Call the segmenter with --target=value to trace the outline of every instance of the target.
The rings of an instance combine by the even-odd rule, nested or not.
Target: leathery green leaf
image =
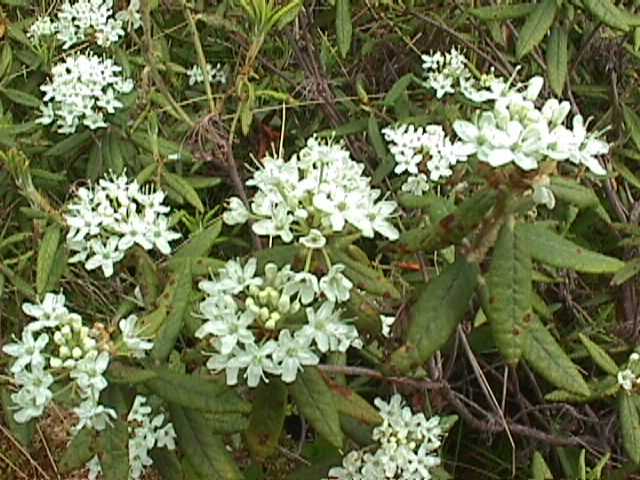
[[[50,273],[52,269],[60,241],[61,233],[61,229],[59,225],[53,224],[46,229],[39,247],[37,260],[36,279],[36,290],[39,296],[44,294],[47,286]]]
[[[590,389],[576,366],[567,355],[553,336],[540,321],[537,317],[531,315],[525,330],[522,343],[522,356],[534,370],[553,385],[568,391],[585,396],[590,395]]]
[[[169,308],[169,312],[165,321],[158,332],[154,346],[151,352],[151,357],[156,361],[164,361],[173,349],[184,323],[184,318],[188,311],[192,286],[191,265],[189,260],[181,264],[181,268],[170,277],[167,288],[171,290],[172,299]]]
[[[618,407],[619,421],[623,444],[625,451],[631,460],[636,464],[640,464],[640,413],[638,410],[638,397],[625,392],[621,392],[618,397]]]
[[[342,57],[346,57],[351,47],[352,31],[351,5],[349,0],[336,0],[336,33],[338,48]]]
[[[581,341],[596,364],[604,371],[612,375],[617,375],[619,369],[614,360],[608,355],[606,351],[586,336],[579,332],[578,336]]]
[[[542,40],[552,25],[556,15],[557,9],[557,0],[544,0],[539,3],[528,17],[524,25],[519,33],[519,37],[516,44],[516,57],[519,59],[532,51]]]
[[[568,71],[568,32],[565,26],[559,24],[554,26],[548,39],[546,60],[548,77],[551,88],[556,95],[561,96],[563,91]]]
[[[170,403],[169,408],[172,422],[176,431],[178,444],[185,457],[184,471],[186,479],[193,480],[239,480],[243,478],[233,458],[226,448],[221,436],[214,434],[200,412]]]
[[[554,176],[551,180],[550,188],[556,198],[556,199],[568,202],[582,209],[596,207],[600,205],[599,200],[593,189],[594,188],[585,187],[575,180],[558,176]]]
[[[467,12],[483,21],[503,21],[518,18],[529,15],[535,9],[535,4],[525,3],[519,3],[521,4],[487,6],[483,7],[471,8]]]
[[[95,454],[96,431],[91,428],[82,428],[72,439],[64,453],[60,459],[58,464],[62,472],[70,472],[84,466]]]
[[[197,192],[187,181],[180,176],[169,172],[164,172],[163,178],[167,185],[173,189],[178,193],[200,212],[204,212],[204,206],[201,201]]]
[[[322,437],[337,448],[341,448],[343,441],[343,434],[340,425],[339,413],[336,407],[332,393],[318,369],[307,367],[303,372],[299,373],[294,383],[290,385],[289,390],[301,414]]]
[[[128,444],[129,436],[127,424],[121,420],[116,420],[98,435],[97,442],[99,459],[102,467],[102,472],[105,480],[127,480],[129,477],[129,463]]]
[[[171,265],[171,260],[177,259],[179,260],[198,257],[206,257],[221,232],[222,224],[220,220],[216,220],[212,225],[192,236],[190,240],[179,247],[169,262]]]
[[[531,474],[534,480],[553,480],[553,476],[542,455],[537,451],[535,451],[532,459],[531,468]]]
[[[247,446],[254,457],[262,461],[270,456],[276,449],[284,425],[287,403],[287,387],[278,379],[272,379],[268,384],[262,383],[255,389],[255,396],[252,402],[253,406],[246,435]]]
[[[626,32],[633,26],[637,26],[640,21],[640,17],[631,14],[619,8],[610,0],[582,0],[582,3],[586,10],[592,14],[595,18],[611,28],[617,29]]]
[[[336,384],[332,384],[330,387],[333,393],[335,404],[340,414],[349,416],[367,425],[377,425],[382,423],[382,418],[376,409],[366,400],[351,389],[342,385]]]
[[[479,271],[477,265],[466,261],[463,257],[459,257],[454,263],[445,267],[442,272],[423,289],[412,311],[410,318],[410,323],[405,344],[393,353],[386,367],[389,372],[396,373],[404,373],[414,365],[422,363],[445,344],[469,308],[469,301],[476,288]]]
[[[640,116],[631,108],[623,104],[622,108],[623,112],[623,116],[625,125],[630,134],[633,141],[637,149],[640,149]]]
[[[522,327],[525,316],[531,313],[532,279],[532,262],[527,249],[520,235],[514,231],[515,220],[511,215],[501,229],[494,251],[490,269],[487,276],[487,284],[489,292],[488,304],[482,306],[490,322],[496,345],[508,364],[515,365],[520,358],[521,348]]]
[[[522,223],[517,225],[516,229],[524,238],[533,259],[546,264],[562,268],[567,268],[586,273],[613,273],[625,266],[623,261],[589,250],[570,241],[540,224],[526,224]]]
[[[35,420],[32,420],[26,423],[20,423],[16,422],[14,417],[15,411],[15,405],[11,399],[9,391],[4,386],[0,386],[0,398],[4,415],[4,422],[18,442],[25,447],[29,447],[31,444],[33,435],[35,428]]]
[[[195,375],[187,375],[164,368],[156,368],[149,371],[156,373],[154,377],[147,380],[146,385],[152,392],[170,402],[180,406],[212,413],[230,413],[248,414],[251,408],[249,404],[243,400],[230,388],[216,380]]]

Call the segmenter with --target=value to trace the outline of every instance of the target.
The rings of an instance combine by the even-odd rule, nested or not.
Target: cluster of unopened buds
[[[155,448],[166,448],[174,451],[176,434],[172,423],[166,420],[165,414],[159,413],[152,416],[152,409],[147,403],[147,398],[137,394],[127,417],[129,437],[128,443],[129,463],[129,480],[139,480],[149,466],[153,464],[153,460],[150,455],[151,450]],[[87,464],[89,480],[96,480],[102,476],[102,466],[98,455],[95,455]]]
[[[243,371],[248,386],[255,387],[262,381],[268,382],[267,374],[279,376],[284,382],[293,382],[303,367],[319,364],[320,356],[327,352],[345,352],[350,346],[361,348],[362,344],[357,329],[342,318],[342,311],[336,305],[349,299],[352,283],[342,274],[343,266],[339,264],[333,265],[326,274],[319,279],[309,272],[293,272],[289,266],[281,268],[272,263],[265,264],[263,276],[257,276],[257,259],[251,258],[244,264],[232,259],[210,280],[200,282],[199,287],[206,295],[199,307],[200,315],[206,320],[196,332],[196,337],[209,339],[215,351],[207,362],[207,367],[215,372],[225,370],[227,383],[234,386],[238,381],[239,372]]]
[[[312,136],[301,151],[286,161],[281,158],[264,158],[262,167],[255,171],[253,176],[246,184],[257,189],[248,210],[239,198],[232,197],[223,218],[228,225],[242,224],[251,219],[253,232],[260,236],[279,237],[285,244],[296,240],[309,249],[321,249],[327,244],[327,238],[339,232],[359,232],[363,237],[372,238],[376,232],[390,240],[398,239],[399,232],[391,222],[396,213],[397,205],[394,201],[381,198],[382,191],[371,187],[369,178],[363,175],[364,165],[351,159],[349,151],[340,142],[323,141]]]
[[[441,464],[441,459],[438,453],[446,432],[446,427],[438,415],[427,419],[423,413],[414,414],[399,395],[395,394],[388,403],[378,397],[374,402],[382,418],[382,424],[373,429],[373,439],[377,444],[373,450],[369,447],[352,451],[345,456],[341,467],[334,467],[329,470],[327,480],[369,480],[373,479],[416,480],[428,480],[433,478],[433,469]]]
[[[640,354],[634,352],[629,357],[626,368],[619,370],[617,376],[617,382],[625,391],[630,392],[640,386]]]
[[[154,191],[140,187],[136,180],[130,180],[124,174],[101,179],[93,188],[83,187],[77,190],[76,198],[68,205],[65,219],[70,229],[67,238],[68,248],[77,252],[68,262],[84,262],[85,268],[89,270],[101,268],[105,277],[110,277],[114,271],[114,264],[122,259],[127,251],[136,244],[146,250],[154,248],[166,255],[171,252],[170,242],[180,237],[178,233],[171,230],[169,226],[169,219],[166,215],[170,209],[163,203],[165,195],[160,189]]]
[[[435,90],[438,98],[458,92],[479,105],[468,120],[459,119],[453,122],[452,127],[458,137],[454,141],[447,138],[441,125],[414,126],[402,124],[386,128],[383,132],[396,162],[395,173],[410,173],[401,190],[420,195],[427,191],[431,183],[450,177],[455,166],[465,162],[473,155],[478,161],[497,168],[513,163],[523,171],[538,170],[542,161],[549,160],[585,166],[595,175],[605,175],[606,171],[597,158],[608,153],[609,145],[599,138],[600,133],[588,133],[586,123],[581,115],[572,116],[570,129],[565,124],[570,111],[570,103],[553,98],[545,101],[540,108],[537,104],[544,82],[543,77],[533,77],[525,83],[516,83],[514,77],[507,79],[488,74],[476,80],[467,66],[468,60],[455,49],[445,55],[438,53],[423,56],[426,86]],[[538,195],[542,204],[553,205],[546,195]]]
[[[65,1],[59,8],[54,19],[48,16],[41,17],[32,24],[28,33],[33,40],[38,41],[42,37],[55,36],[58,41],[62,42],[62,48],[67,49],[79,43],[93,38],[96,44],[102,47],[107,47],[119,41],[125,34],[125,29],[129,26],[135,29],[142,25],[139,0],[131,0],[128,8],[113,15],[113,0],[80,0],[73,2]]]

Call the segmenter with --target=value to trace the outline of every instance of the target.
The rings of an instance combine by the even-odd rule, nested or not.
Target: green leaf
[[[535,371],[552,384],[568,391],[586,396],[590,395],[590,390],[578,369],[555,339],[538,318],[532,315],[523,337],[522,348],[522,355],[527,362]]]
[[[623,104],[622,107],[625,126],[626,126],[637,149],[640,149],[640,117],[634,110]]]
[[[167,288],[170,292],[172,298],[167,318],[157,334],[154,346],[151,352],[151,356],[155,361],[160,362],[165,360],[173,349],[184,323],[184,318],[188,312],[190,303],[190,297],[192,289],[192,285],[191,264],[189,260],[181,264],[181,265],[169,279]]]
[[[148,369],[143,369],[127,365],[118,361],[112,361],[109,365],[107,372],[107,378],[110,383],[123,383],[133,385],[145,382],[152,379],[157,378],[158,374],[156,371]]]
[[[523,17],[531,14],[535,8],[535,4],[525,3],[520,4],[488,6],[468,9],[468,13],[484,21],[503,21]]]
[[[12,102],[18,104],[29,107],[34,108],[38,108],[42,105],[42,101],[38,98],[21,90],[12,89],[8,88],[2,88],[0,91]]]
[[[586,336],[579,332],[578,336],[581,341],[596,364],[604,371],[615,376],[618,372],[618,367],[614,360],[608,355],[606,351]]]
[[[333,393],[334,402],[339,413],[355,419],[364,424],[374,426],[382,423],[382,418],[377,409],[372,406],[368,401],[349,388],[338,384],[332,384],[330,387]]]
[[[627,394],[626,392],[621,392],[618,397],[618,406],[619,422],[622,438],[623,446],[630,459],[636,464],[640,464],[640,415],[638,411],[638,398],[634,395]]]
[[[625,264],[624,267],[617,271],[617,272],[613,277],[611,283],[613,285],[618,286],[622,284],[631,278],[637,275],[640,271],[640,257],[636,257]]]
[[[540,452],[536,450],[533,455],[531,466],[531,474],[534,480],[553,480],[553,476],[543,457]]]
[[[551,88],[556,95],[561,96],[563,91],[568,72],[568,32],[565,26],[558,24],[552,30],[547,45],[546,60],[548,77]]]
[[[557,10],[557,0],[544,0],[537,4],[532,13],[528,16],[526,21],[519,34],[515,49],[517,58],[520,59],[532,51],[542,40],[553,24]]]
[[[332,393],[318,369],[311,367],[306,367],[303,372],[299,373],[294,383],[290,385],[289,390],[301,414],[322,437],[337,448],[341,448],[343,441],[343,435],[340,425],[339,413],[336,407]]]
[[[127,424],[121,420],[115,420],[112,425],[99,433],[97,440],[97,449],[102,469],[103,475],[105,480],[129,480],[129,462],[128,443],[129,437]]]
[[[91,428],[82,428],[72,439],[59,461],[58,465],[63,473],[68,473],[83,467],[96,453],[96,431]]]
[[[197,192],[187,181],[180,176],[169,172],[163,172],[163,179],[168,186],[172,188],[191,204],[198,212],[204,212],[204,206],[201,201]]]
[[[383,106],[392,106],[398,99],[407,89],[410,84],[414,81],[415,77],[412,73],[404,75],[397,80],[389,90],[385,96],[383,100]]]
[[[39,247],[36,272],[36,290],[39,296],[45,293],[49,278],[58,249],[61,233],[61,229],[59,225],[53,224],[46,229]]]
[[[169,404],[171,419],[177,435],[177,441],[184,456],[184,471],[186,480],[239,480],[243,478],[233,458],[226,448],[221,436],[213,434],[206,420],[199,411],[184,408],[175,404]],[[194,475],[187,475],[190,470]]]
[[[467,312],[470,300],[476,288],[479,270],[476,264],[468,263],[461,255],[453,264],[447,265],[439,275],[428,283],[419,295],[418,300],[411,313],[406,343],[394,352],[386,366],[387,370],[394,374],[402,374],[415,365],[423,363],[429,359],[433,353],[440,349],[447,341]]]
[[[336,37],[339,51],[342,57],[346,57],[349,52],[351,46],[352,32],[352,28],[351,7],[350,0],[336,0]]]
[[[600,204],[599,200],[593,189],[582,185],[578,181],[563,177],[553,176],[549,187],[557,199],[570,203],[582,209],[593,208],[597,208]]]
[[[221,232],[222,224],[221,220],[216,220],[212,225],[190,237],[190,239],[179,247],[168,262],[170,264],[175,260],[180,260],[201,257],[207,257],[211,249]]]
[[[640,17],[631,14],[619,8],[610,0],[582,0],[582,3],[586,10],[590,12],[595,18],[610,27],[624,32],[628,32],[632,26],[637,26],[640,21]]]
[[[91,140],[91,135],[90,131],[84,131],[67,137],[63,140],[54,144],[53,146],[46,150],[43,154],[46,157],[57,157],[67,155],[81,148]]]
[[[156,448],[151,451],[151,456],[153,460],[153,467],[154,471],[158,472],[164,480],[185,480],[184,474],[179,460],[175,451],[164,448]]]
[[[608,376],[602,379],[597,379],[587,382],[590,391],[590,395],[581,395],[561,389],[552,391],[544,396],[545,400],[552,402],[575,403],[587,403],[612,397],[620,391],[620,386],[615,377]]]
[[[263,460],[270,456],[276,449],[284,425],[287,403],[287,387],[278,379],[271,379],[268,384],[262,383],[256,388],[249,424],[246,434],[247,447],[254,457],[259,460]]]
[[[206,378],[192,374],[185,374],[162,368],[151,369],[157,376],[146,381],[146,386],[155,394],[176,405],[217,414],[233,413],[242,414],[248,414],[252,407],[237,395],[234,390],[211,378]]]
[[[589,273],[615,273],[623,267],[624,263],[618,259],[597,253],[575,244],[540,224],[527,224],[521,223],[515,228],[523,236],[533,259],[556,267],[573,269],[580,272]]]
[[[482,307],[490,321],[496,345],[508,364],[515,365],[519,360],[521,353],[521,347],[522,329],[525,316],[531,314],[532,278],[532,263],[527,247],[520,234],[514,231],[515,219],[511,216],[502,227],[494,250],[492,262],[487,277],[487,284],[489,291],[489,298],[487,304]]]

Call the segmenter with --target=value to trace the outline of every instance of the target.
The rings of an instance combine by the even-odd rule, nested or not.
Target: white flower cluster
[[[79,397],[79,405],[73,409],[79,420],[73,430],[77,432],[86,425],[100,431],[116,416],[114,411],[99,404],[100,393],[108,384],[103,375],[110,361],[110,354],[99,347],[96,332],[83,325],[82,318],[65,307],[66,300],[63,294],[47,293],[40,304],[24,303],[22,308],[25,314],[36,319],[26,325],[22,333],[22,338],[2,347],[5,353],[16,358],[10,370],[19,389],[11,398],[18,408],[15,417],[17,422],[22,423],[41,416],[53,396],[51,389],[55,378],[65,373],[73,381]]]
[[[535,170],[543,160],[568,161],[576,165],[584,165],[594,174],[605,175],[606,171],[596,158],[609,152],[609,145],[599,138],[599,134],[588,132],[582,115],[573,116],[570,129],[565,125],[570,109],[569,102],[548,98],[540,109],[536,104],[544,83],[543,77],[534,77],[523,84],[489,74],[476,81],[467,66],[467,59],[455,49],[444,55],[439,52],[422,57],[427,87],[435,89],[437,98],[459,91],[467,98],[479,104],[487,103],[489,108],[481,107],[474,112],[470,121],[457,119],[452,126],[459,139],[455,141],[447,139],[441,125],[428,125],[424,127],[401,125],[385,128],[383,132],[396,162],[395,173],[410,173],[401,190],[419,195],[429,190],[429,181],[437,181],[452,175],[452,167],[473,155],[481,162],[497,167],[513,163],[525,171]],[[552,205],[547,195],[540,203]]]
[[[208,76],[208,83],[216,83],[225,84],[227,79],[226,74],[219,62],[214,68],[208,62],[206,65]],[[188,78],[189,76],[188,82],[190,86],[200,83],[204,83],[205,77],[204,73],[199,65],[194,65],[187,72]]]
[[[384,422],[373,430],[373,438],[378,444],[378,448],[372,453],[363,450],[351,452],[344,457],[342,467],[331,468],[328,474],[328,480],[370,480],[374,479],[427,480],[433,478],[433,468],[441,464],[441,460],[437,452],[446,433],[441,425],[441,419],[435,416],[427,420],[423,413],[414,414],[399,395],[395,394],[388,403],[377,397],[374,403],[378,408]]]
[[[98,46],[107,47],[119,41],[125,34],[125,24],[129,24],[135,29],[141,25],[140,6],[139,0],[132,0],[128,8],[113,15],[113,0],[80,0],[73,3],[65,1],[61,6],[54,21],[48,16],[40,17],[30,28],[28,34],[30,38],[37,41],[40,37],[55,35],[62,44],[62,49],[67,49],[81,42],[93,38]]]
[[[280,376],[284,382],[293,382],[302,367],[319,364],[319,354],[330,352],[344,352],[351,346],[358,348],[362,346],[357,329],[343,320],[336,303],[348,300],[353,285],[342,273],[344,265],[336,264],[320,279],[308,272],[293,272],[288,265],[280,269],[273,263],[265,265],[264,276],[256,276],[257,260],[252,258],[243,266],[238,260],[230,260],[211,280],[200,282],[199,287],[205,294],[205,299],[200,303],[199,310],[206,322],[195,332],[198,338],[211,337],[211,343],[216,351],[207,362],[207,367],[215,372],[225,370],[228,385],[237,385],[239,372],[244,369],[248,387],[256,387],[261,380],[268,381],[265,373]],[[305,315],[296,315],[304,305]],[[305,316],[306,322],[300,323]]]
[[[458,142],[451,142],[441,125],[429,125],[417,128],[412,125],[400,125],[383,129],[383,135],[389,143],[389,148],[396,162],[394,172],[400,174],[407,172],[411,175],[403,185],[402,190],[418,196],[429,190],[429,180],[434,181],[451,176],[453,172],[452,167],[461,162],[466,162],[468,156],[475,152],[471,146]],[[429,173],[429,178],[418,170],[426,155],[430,158],[426,163],[426,167]]]
[[[640,385],[640,354],[634,352],[629,357],[626,369],[622,369],[618,372],[617,377],[618,384],[625,390],[629,392]]]
[[[93,55],[78,54],[70,56],[52,68],[52,79],[40,87],[45,94],[43,100],[45,104],[40,107],[41,115],[35,122],[45,125],[55,123],[56,131],[66,134],[74,133],[79,126],[83,125],[93,130],[106,127],[105,115],[114,113],[124,105],[117,97],[131,91],[135,84],[129,79],[125,79],[121,74],[122,69],[111,60]]]
[[[67,238],[67,243],[70,249],[77,252],[68,262],[84,262],[86,269],[91,270],[100,267],[105,277],[110,277],[114,270],[114,264],[123,258],[127,250],[136,244],[146,250],[155,248],[167,256],[171,250],[169,242],[180,237],[179,233],[169,230],[169,219],[165,214],[169,212],[169,207],[163,204],[165,194],[160,190],[153,191],[140,187],[135,179],[130,181],[124,174],[118,177],[114,176],[101,179],[93,189],[83,187],[78,190],[76,197],[68,206],[68,213],[64,216],[70,228]]]
[[[367,238],[372,238],[376,232],[391,240],[398,239],[399,233],[391,222],[398,205],[392,200],[379,199],[382,191],[371,188],[370,179],[363,175],[364,166],[352,160],[349,153],[341,143],[323,142],[314,137],[309,139],[305,147],[287,161],[279,158],[266,158],[263,166],[246,184],[258,189],[251,202],[251,211],[247,210],[239,198],[230,198],[230,209],[222,216],[225,222],[232,225],[244,223],[250,218],[255,220],[252,226],[254,233],[271,237],[280,237],[286,244],[298,237],[300,243],[309,248],[322,248],[326,243],[326,237],[336,232],[341,232],[350,226]]]
[[[448,94],[455,93],[456,82],[463,83],[469,79],[471,75],[467,67],[467,61],[465,57],[454,48],[450,52],[443,55],[440,51],[430,55],[422,55],[423,67],[426,79],[424,84],[428,87],[436,91],[436,97],[439,99]]]
[[[141,478],[146,468],[154,463],[149,453],[153,448],[166,448],[174,451],[176,434],[172,423],[165,420],[165,414],[157,414],[152,417],[152,410],[150,406],[146,405],[147,401],[146,397],[137,394],[127,418],[129,435],[128,447],[129,459],[129,480],[137,480]],[[96,480],[102,473],[102,468],[97,454],[87,464],[89,471],[89,480]]]

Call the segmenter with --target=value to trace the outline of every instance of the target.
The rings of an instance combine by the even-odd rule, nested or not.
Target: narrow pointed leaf
[[[488,6],[482,7],[472,8],[468,10],[471,15],[483,21],[503,21],[523,17],[531,14],[535,8],[535,4],[525,3],[519,3],[521,4]]]
[[[96,453],[96,431],[90,428],[82,428],[72,439],[58,463],[59,468],[65,473],[71,472],[84,466]]]
[[[621,392],[618,397],[618,411],[620,428],[624,450],[632,461],[637,464],[640,464],[640,414],[638,410],[638,405],[637,397],[630,395],[625,392]]]
[[[352,32],[352,28],[351,7],[350,0],[336,0],[336,37],[339,51],[342,57],[346,57],[349,52],[351,46]]]
[[[537,4],[532,13],[528,16],[526,21],[520,32],[518,40],[516,44],[516,57],[519,59],[529,53],[540,43],[551,27],[555,18],[557,10],[557,0],[544,0]]]
[[[112,426],[108,427],[99,434],[97,440],[98,453],[102,469],[104,480],[129,480],[129,461],[128,444],[129,436],[127,424],[121,420],[115,420]]]
[[[568,31],[563,25],[557,24],[552,30],[551,34],[548,40],[546,56],[547,70],[550,87],[556,95],[561,96],[563,91],[568,71]]]
[[[546,264],[562,268],[567,268],[586,273],[615,273],[625,265],[623,261],[589,250],[570,241],[540,224],[519,224],[516,228],[523,236],[533,259]]]
[[[496,345],[508,364],[515,365],[518,361],[521,354],[522,329],[525,316],[531,314],[532,278],[532,267],[531,258],[521,235],[514,231],[514,218],[510,217],[500,231],[493,255],[491,266],[487,276],[487,283],[489,294],[487,305],[483,305],[487,317],[490,321]]]
[[[570,359],[556,340],[536,316],[532,316],[523,338],[522,349],[522,356],[534,370],[553,385],[571,392],[586,396],[590,395],[590,390],[575,364]]]
[[[315,430],[326,440],[337,448],[341,448],[343,441],[343,435],[340,425],[339,413],[335,404],[332,392],[326,384],[320,372],[316,368],[306,367],[303,372],[299,373],[294,383],[290,385],[289,390],[300,412]]]
[[[243,400],[230,388],[214,379],[181,373],[163,368],[151,369],[156,375],[145,382],[146,386],[155,394],[174,404],[181,406],[213,413],[229,413],[248,414],[251,408],[249,404]]]
[[[612,375],[617,375],[619,368],[613,359],[608,355],[606,351],[586,336],[579,332],[578,336],[581,341],[596,364],[604,371]]]
[[[373,426],[382,423],[382,418],[377,409],[372,406],[368,401],[349,388],[342,385],[334,384],[330,386],[334,397],[334,401],[338,410],[342,415],[346,415],[357,420],[362,423]]]
[[[176,431],[178,444],[185,457],[186,465],[185,472],[185,479],[192,480],[239,480],[243,478],[233,458],[227,450],[222,437],[213,433],[200,412],[179,406],[171,403],[169,407],[172,422]],[[191,470],[192,476],[186,473]]]
[[[284,425],[287,403],[287,388],[279,379],[272,379],[268,384],[262,383],[257,387],[253,401],[253,406],[246,435],[247,445],[251,453],[259,460],[263,460],[270,456],[276,449]]]
[[[171,290],[172,298],[168,314],[164,323],[158,332],[154,346],[151,352],[151,357],[157,361],[164,361],[173,349],[184,323],[184,318],[188,312],[192,287],[191,264],[188,260],[182,264],[180,269],[173,275],[169,278],[168,288]]]
[[[442,272],[423,289],[412,311],[405,345],[401,347],[393,353],[386,367],[390,372],[398,374],[405,372],[415,365],[423,363],[430,358],[433,353],[442,348],[463,318],[469,307],[469,302],[475,290],[479,271],[477,265],[468,263],[463,257],[459,257],[456,262],[445,267]]]
[[[36,277],[36,290],[39,296],[45,293],[51,271],[53,267],[59,244],[61,235],[61,230],[59,225],[53,224],[46,229],[41,243],[40,243],[37,260]]]

